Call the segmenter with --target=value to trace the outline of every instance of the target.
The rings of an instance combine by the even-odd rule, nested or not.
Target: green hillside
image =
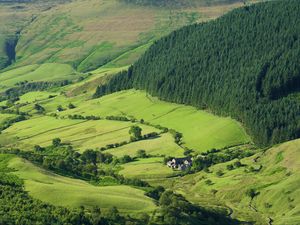
[[[0,224],[11,225],[205,225],[300,225],[300,169],[299,157],[300,147],[300,94],[299,73],[300,37],[299,22],[300,2],[295,0],[260,1],[256,0],[77,0],[0,0]]]
[[[4,139],[19,137],[19,143],[17,145],[25,147],[27,142],[31,145],[38,144],[47,144],[59,133],[61,138],[72,143],[74,142],[75,146],[81,149],[100,147],[107,145],[107,141],[114,142],[129,139],[128,130],[131,123],[126,122],[106,121],[86,121],[70,120],[66,119],[68,115],[97,116],[104,118],[108,116],[125,116],[129,118],[133,118],[139,121],[143,119],[145,124],[138,123],[143,129],[144,133],[155,131],[151,126],[160,125],[160,126],[175,130],[183,134],[183,145],[199,153],[215,148],[221,148],[229,146],[245,144],[251,141],[241,125],[229,117],[219,117],[192,107],[161,101],[153,97],[142,91],[130,90],[108,95],[100,99],[85,100],[85,96],[80,96],[68,98],[61,95],[56,96],[55,98],[49,99],[46,92],[45,97],[38,101],[36,101],[42,92],[37,92],[33,94],[28,93],[20,97],[19,105],[23,102],[31,103],[18,108],[22,111],[28,113],[35,113],[34,104],[38,103],[45,109],[48,114],[56,113],[65,119],[56,119],[52,117],[40,117],[19,123],[4,131],[2,135]],[[158,153],[176,156],[182,155],[183,150],[175,144],[171,134],[163,134],[159,139],[147,140],[137,143],[132,143],[112,150],[112,153],[117,155],[134,154],[139,148],[143,148],[151,153]],[[56,112],[57,105],[61,105],[65,110],[61,112]],[[72,109],[68,109],[69,102],[75,104],[76,108]],[[99,134],[108,132],[112,131],[104,136]],[[58,95],[54,93],[51,95]],[[75,126],[72,124],[79,124]],[[151,125],[150,128],[147,123]],[[66,125],[73,125],[69,127]]]
[[[0,74],[0,91],[2,91],[15,86],[19,83],[26,82],[52,81],[60,81],[67,80],[71,81],[77,79],[82,75],[76,72],[71,66],[66,64],[50,63],[39,65],[35,64],[14,69],[4,72]]]
[[[271,218],[274,224],[297,224],[299,221],[299,214],[300,210],[299,205],[299,160],[300,138],[269,149],[266,152],[262,152],[251,157],[240,160],[243,166],[228,171],[227,165],[232,165],[234,161],[214,166],[209,169],[210,173],[202,172],[177,180],[173,188],[183,193],[193,202],[205,203],[211,207],[216,206],[231,208],[233,212],[232,216],[246,221],[255,218],[259,222],[256,224],[267,224]],[[252,200],[246,193],[250,189],[254,189],[257,194]],[[217,171],[221,171],[225,174],[221,176],[216,175]],[[207,184],[207,180],[211,180],[211,184]]]
[[[244,123],[256,143],[260,145],[268,145],[299,137],[299,126],[300,104],[293,94],[299,92],[300,70],[298,59],[300,49],[299,10],[299,1],[291,0],[256,4],[238,9],[212,22],[188,26],[156,42],[127,73],[121,73],[112,79],[109,84],[100,86],[94,96],[99,96],[124,89],[134,88],[146,90],[151,94],[167,101],[189,104],[201,108],[207,108],[220,115],[229,115]]]
[[[56,175],[40,169],[30,163],[18,158],[15,158],[10,161],[8,166],[16,170],[15,174],[19,177],[25,180],[25,190],[28,191],[30,195],[43,201],[57,205],[66,206],[78,207],[82,205],[89,207],[98,206],[104,209],[115,205],[119,209],[126,212],[134,210],[135,211],[150,211],[156,208],[151,199],[143,195],[143,191],[127,186],[113,186],[97,187],[81,180],[68,178],[66,177]]]
[[[194,22],[199,18],[198,13],[191,12],[181,13],[180,9],[175,12],[169,12],[169,10],[159,10],[145,7],[129,5],[122,3],[117,0],[110,1],[91,1],[87,4],[81,1],[74,1],[70,3],[60,5],[50,10],[44,12],[21,33],[16,49],[17,65],[23,65],[37,63],[54,62],[67,63],[81,71],[91,70],[99,67],[127,52],[154,40],[183,25]],[[130,56],[134,62],[142,52],[135,55]],[[191,15],[195,15],[194,19]]]
[[[9,29],[9,34],[0,39],[0,45],[4,49],[0,54],[3,58],[2,68],[12,63],[16,66],[23,66],[32,64],[51,63],[66,63],[81,71],[92,70],[122,56],[118,63],[122,65],[129,65],[138,59],[145,50],[142,46],[148,46],[154,41],[174,30],[185,25],[217,17],[234,8],[242,5],[242,1],[216,1],[211,5],[204,1],[199,4],[179,4],[176,8],[163,7],[159,8],[146,4],[129,4],[125,1],[115,0],[108,1],[104,0],[99,1],[90,0],[88,4],[79,0],[72,1],[31,1],[21,5],[16,0],[9,3],[1,3],[10,13],[0,12],[6,22],[0,28],[5,32]],[[9,46],[10,40],[17,40],[12,45],[13,59],[9,55],[4,46]],[[17,13],[18,17],[12,19],[13,13]],[[12,23],[8,29],[8,23],[11,19]]]

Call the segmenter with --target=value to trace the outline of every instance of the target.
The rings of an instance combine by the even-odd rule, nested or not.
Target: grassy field
[[[78,78],[83,75],[76,72],[71,66],[66,64],[52,63],[47,63],[39,65],[36,64],[22,67],[4,72],[0,74],[0,83],[1,81],[0,91],[14,86],[18,83],[26,81],[30,82],[35,81],[35,82],[40,81],[48,81],[69,80],[73,80]]]
[[[17,104],[33,103],[38,102],[40,101],[49,99],[49,96],[55,96],[60,94],[58,93],[53,92],[39,91],[33,91],[35,92],[30,92],[25,94],[21,96],[19,101],[17,101]]]
[[[57,137],[61,138],[63,142],[72,144],[77,149],[82,151],[91,148],[95,149],[96,148],[104,147],[109,144],[119,143],[123,141],[127,141],[130,139],[129,130],[135,123],[104,120],[94,121],[77,120],[61,119],[57,119],[53,117],[41,116],[32,119],[17,123],[4,131],[0,138],[5,139],[18,140],[18,142],[12,143],[9,145],[12,147],[19,147],[25,150],[32,149],[34,145],[46,146],[51,145],[52,140]],[[143,130],[143,134],[158,131],[150,126],[140,125]]]
[[[148,158],[144,159],[140,159],[136,161],[123,165],[123,170],[120,171],[120,174],[124,175],[126,177],[133,178],[137,178],[146,180],[151,179],[165,178],[176,175],[177,173],[163,164],[163,158]]]
[[[29,93],[22,96],[20,101],[27,102],[34,101],[41,96],[37,102],[45,108],[47,113],[56,112],[57,105],[62,105],[66,110],[57,114],[61,116],[66,116],[71,114],[90,115],[96,115],[101,117],[112,116],[110,115],[133,117],[137,119],[142,119],[155,125],[159,125],[174,129],[182,133],[184,145],[198,152],[202,152],[214,148],[222,148],[228,146],[242,144],[249,142],[249,138],[240,124],[230,118],[219,117],[204,111],[198,110],[192,107],[164,102],[148,95],[144,91],[130,90],[112,94],[99,99],[90,99],[89,94],[85,94],[72,97],[67,97],[62,94],[50,99],[46,97],[51,93],[45,92],[44,94],[41,92]],[[119,156],[126,154],[133,155],[140,149],[145,149],[148,153],[156,155],[158,154],[163,155],[182,156],[183,150],[175,144],[173,139],[170,134],[163,134],[160,138],[137,142],[113,149],[108,151],[113,154]],[[33,104],[29,104],[20,108],[20,110],[25,112],[34,113]],[[74,109],[68,109],[69,102],[73,104],[77,107]],[[6,132],[11,134],[16,131],[12,128]],[[87,129],[90,124],[82,124],[81,126]],[[80,149],[83,144],[76,144]],[[101,147],[96,145],[92,144],[93,147]],[[72,142],[73,139],[67,139]],[[17,125],[15,129],[19,129]]]
[[[158,138],[157,138],[135,142],[116,148],[109,150],[106,151],[118,157],[120,157],[124,155],[136,156],[136,152],[141,149],[146,151],[148,153],[146,154],[157,155],[164,155],[176,157],[182,157],[184,152],[184,150],[177,145],[175,143],[173,137],[169,134],[163,134]]]
[[[299,197],[300,191],[299,187],[300,181],[300,166],[299,162],[300,146],[300,139],[291,141],[270,149],[263,153],[259,153],[249,158],[246,158],[241,161],[244,166],[229,171],[226,166],[234,162],[230,162],[221,164],[211,167],[209,173],[202,172],[182,178],[168,181],[165,184],[183,194],[190,200],[197,203],[211,207],[223,207],[226,209],[232,208],[233,212],[232,216],[239,219],[249,221],[254,219],[258,221],[258,224],[267,224],[270,216],[274,221],[272,224],[297,224],[300,220],[300,201]],[[252,187],[258,194],[252,201],[245,193]],[[221,171],[225,174],[221,176],[216,175],[217,171]],[[251,172],[250,167],[259,170],[255,172]],[[207,180],[211,180],[211,184],[207,185]]]
[[[102,116],[111,115],[123,115],[132,116],[138,119],[142,119],[153,124],[157,124],[171,128],[183,133],[183,137],[184,145],[199,152],[208,150],[212,148],[220,148],[231,145],[242,144],[250,141],[250,140],[241,125],[232,119],[219,117],[204,111],[198,110],[192,107],[164,102],[148,95],[144,91],[131,90],[120,92],[105,96],[100,99],[97,99],[86,101],[75,109],[62,112],[62,115],[72,114],[93,115],[98,115]]]
[[[9,161],[9,167],[16,170],[15,174],[25,181],[25,188],[29,193],[33,197],[52,204],[70,207],[78,207],[82,205],[87,207],[98,206],[102,209],[104,209],[115,206],[123,212],[135,213],[138,212],[148,212],[154,210],[155,206],[152,200],[144,195],[144,191],[127,186],[104,186],[98,187],[81,180],[69,178],[57,175],[39,168],[28,162],[16,157]]]

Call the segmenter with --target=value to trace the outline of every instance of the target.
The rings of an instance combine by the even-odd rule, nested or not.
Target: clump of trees
[[[43,108],[40,104],[36,104],[35,103],[34,108],[37,112],[37,113],[42,114],[45,112],[44,106]]]
[[[139,140],[142,138],[142,128],[141,128],[138,126],[132,126],[129,131],[129,133],[131,136],[130,140],[132,141]]]
[[[77,120],[100,120],[101,118],[102,117],[92,115],[88,116],[83,116],[79,114],[76,114],[72,115],[68,115],[69,120],[70,119]]]
[[[136,152],[136,157],[139,158],[148,158],[148,156],[145,150],[141,149]]]
[[[218,225],[223,224],[236,224],[238,222],[226,217],[225,215],[209,211],[202,208],[189,202],[181,195],[175,193],[171,191],[167,190],[160,194],[159,203],[159,209],[156,213],[160,215],[155,218],[154,223],[162,224],[175,225],[195,225],[214,224]]]
[[[249,157],[255,154],[255,151],[251,150],[247,150],[236,148],[230,148],[228,149],[219,150],[215,149],[212,149],[195,157],[194,156],[193,163],[192,167],[190,171],[190,172],[194,172],[202,170],[216,164],[230,161],[234,159],[241,159],[247,157]],[[230,170],[241,167],[243,166],[241,162],[239,160],[232,163],[234,164],[227,165],[227,169]]]

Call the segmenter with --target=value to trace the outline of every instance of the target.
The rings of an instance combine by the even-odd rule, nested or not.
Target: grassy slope
[[[191,8],[175,8],[177,9],[149,7],[123,3],[117,0],[90,0],[86,2],[78,0],[67,4],[60,5],[47,11],[41,13],[36,20],[21,33],[21,37],[17,47],[17,51],[18,65],[25,65],[33,63],[52,62],[69,63],[81,70],[91,70],[103,65],[109,61],[114,60],[112,65],[123,66],[128,65],[134,62],[148,47],[151,42],[175,29],[184,25],[217,17],[234,8],[242,5],[242,1],[232,4],[228,3],[224,4],[208,6],[199,6]]]
[[[169,134],[163,134],[158,138],[152,139],[136,142],[106,151],[114,155],[119,157],[125,155],[136,156],[136,152],[141,149],[146,150],[147,154],[156,155],[168,155],[176,157],[182,157],[184,151],[179,146],[175,144],[173,137]]]
[[[34,92],[22,95],[19,103],[32,103],[20,108],[21,111],[25,111],[31,113],[35,113],[32,106],[37,102],[43,106],[47,112],[56,112],[57,105],[61,105],[67,109],[67,105],[71,102],[76,105],[75,109],[63,111],[59,115],[66,116],[71,114],[92,115],[96,115],[103,117],[112,115],[129,116],[133,116],[138,119],[142,119],[153,124],[157,124],[171,128],[183,133],[185,145],[200,152],[208,150],[212,148],[221,148],[226,146],[245,143],[249,141],[248,137],[240,124],[229,118],[223,118],[215,116],[204,111],[199,111],[194,108],[181,105],[164,102],[152,97],[141,91],[130,90],[106,96],[100,99],[86,100],[86,96],[79,96],[68,98],[62,95],[49,99],[50,92]],[[27,149],[38,143],[44,146],[49,144],[53,138],[59,136],[63,141],[72,143],[77,148],[81,150],[100,147],[129,139],[128,129],[133,123],[100,120],[102,121],[82,121],[62,120],[51,117],[38,117],[22,122],[16,124],[4,131],[0,137],[1,143],[7,143],[8,138],[14,143],[13,145]],[[173,139],[170,134],[164,134],[157,138],[133,143],[110,150],[108,151],[114,155],[121,156],[127,154],[134,156],[139,149],[144,149],[150,154],[157,155],[162,155],[183,156],[183,150],[175,144]],[[156,130],[148,126],[141,126],[146,134]]]
[[[185,195],[192,201],[203,205],[228,207],[232,208],[233,212],[232,216],[244,220],[250,221],[254,219],[260,224],[265,224],[269,221],[268,216],[274,220],[274,224],[298,224],[300,220],[300,200],[299,196],[300,192],[299,186],[300,182],[300,166],[299,162],[300,152],[300,138],[272,148],[263,153],[259,153],[251,157],[240,161],[247,166],[228,171],[225,166],[233,162],[221,164],[211,167],[210,173],[201,172],[173,181],[167,181],[166,184],[171,185],[173,189],[177,190]],[[253,188],[260,194],[252,200],[251,207],[249,207],[251,199],[245,193],[249,188]],[[259,168],[261,164],[264,167],[258,172],[245,172],[251,165],[255,168]],[[216,175],[217,170],[221,170],[225,173],[221,178]],[[208,179],[212,181],[213,185],[208,185],[204,182]],[[215,195],[210,191],[214,189],[218,191]]]
[[[163,158],[147,158],[145,159],[140,159],[136,161],[123,165],[123,170],[120,171],[120,174],[124,175],[126,177],[144,179],[148,180],[151,179],[164,178],[176,175],[176,172],[172,170],[165,165],[163,163]]]
[[[35,92],[30,92],[25,94],[21,96],[19,101],[17,102],[21,104],[30,103],[39,102],[37,101],[45,100],[49,99],[49,96],[52,96],[59,95],[59,93],[52,92],[40,91],[33,91]]]
[[[3,67],[7,66],[7,62],[8,58],[7,53],[5,49],[6,41],[14,38],[16,34],[21,31],[33,21],[36,15],[54,6],[63,2],[64,1],[60,1],[53,0],[49,1],[29,1],[24,4],[20,3],[20,1],[9,1],[10,3],[6,1],[1,1],[0,4],[0,69],[3,69]]]
[[[136,212],[149,211],[153,210],[155,206],[151,199],[143,195],[143,191],[127,186],[108,186],[98,187],[81,180],[69,178],[57,175],[39,168],[30,163],[19,158],[15,157],[9,163],[9,167],[16,169],[15,174],[25,181],[25,188],[29,193],[30,195],[43,201],[58,205],[74,207],[78,207],[82,205],[89,207],[94,206],[99,206],[102,210],[112,206],[117,206],[122,212]]]
[[[42,116],[43,117],[38,117],[25,121],[17,123],[4,131],[1,139],[18,139],[18,143],[11,143],[10,146],[19,147],[23,149],[31,149],[35,145],[47,146],[51,144],[52,139],[59,137],[66,143],[71,143],[76,149],[83,150],[90,148],[95,148],[104,147],[108,144],[112,144],[130,140],[130,136],[128,132],[130,128],[135,123],[103,120],[97,121],[72,120],[64,119],[56,119],[52,117]],[[149,133],[157,130],[151,127],[143,125],[141,126],[143,130],[143,134]]]
[[[0,91],[11,87],[15,86],[16,83],[24,81],[30,81],[28,82],[37,81],[48,81],[69,80],[73,80],[79,77],[81,75],[75,71],[71,66],[66,64],[50,63],[38,65],[36,64],[22,67],[4,72],[0,74],[0,83],[1,81]]]
[[[98,115],[102,116],[109,115],[122,115],[133,116],[138,119],[142,119],[153,124],[159,124],[176,130],[183,133],[185,145],[201,152],[213,148],[221,148],[230,145],[241,144],[249,141],[249,138],[241,126],[235,121],[229,118],[224,118],[218,117],[204,111],[199,111],[192,107],[164,102],[152,97],[141,91],[131,90],[112,94],[99,99],[87,101],[83,103],[75,109],[63,112],[62,114],[67,114]]]
[[[158,37],[169,31],[185,24],[188,22],[185,16],[171,24],[172,20],[169,19],[169,10],[157,9],[123,4],[116,0],[108,1],[103,1],[90,0],[88,3],[80,1],[75,1],[69,4],[61,5],[54,9],[45,12],[22,33],[20,41],[17,47],[17,55],[19,60],[19,64],[26,64],[34,62],[64,62],[73,64],[77,66],[79,70],[91,69],[104,64],[111,59],[115,58],[127,51],[135,48],[146,43],[154,37]]]

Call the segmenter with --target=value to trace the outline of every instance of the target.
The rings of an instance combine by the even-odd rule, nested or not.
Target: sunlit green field
[[[34,145],[49,146],[54,138],[60,138],[65,143],[69,143],[79,150],[85,150],[91,148],[95,149],[96,148],[104,147],[109,144],[119,143],[123,141],[129,141],[130,137],[129,128],[135,124],[130,122],[125,122],[105,120],[92,121],[80,120],[58,119],[46,115],[25,121],[17,123],[5,130],[1,136],[4,138],[12,138],[19,141],[10,144],[10,146],[19,147],[23,149],[32,149]],[[140,125],[143,130],[143,134],[158,131],[158,130],[148,126]]]
[[[50,100],[47,96],[51,94],[47,92],[39,92],[29,93],[22,96],[20,102],[30,102],[34,101],[44,107],[47,113],[57,113],[61,117],[66,117],[70,115],[78,114],[86,116],[91,115],[99,116],[103,118],[113,115],[120,116],[126,116],[130,118],[143,119],[151,124],[164,126],[170,129],[174,129],[183,134],[183,145],[193,149],[197,152],[202,152],[214,148],[221,148],[229,146],[247,143],[251,140],[241,125],[231,118],[219,117],[205,111],[198,110],[193,107],[164,102],[148,95],[144,91],[128,90],[105,96],[99,99],[90,99],[90,95],[80,95],[72,97],[67,97],[63,95],[58,95]],[[159,138],[131,143],[108,151],[117,156],[126,155],[134,155],[138,149],[145,149],[149,154],[160,155],[182,156],[183,152],[182,148],[175,144],[172,136],[168,133],[160,136]],[[74,126],[67,131],[70,128],[65,128],[61,135],[67,141],[81,149],[85,144],[87,148],[104,147],[100,145],[116,143],[119,140],[124,139],[120,133],[122,131],[112,133],[109,135],[118,137],[107,139],[116,142],[108,143],[102,140],[104,136],[88,142],[86,141],[82,142],[76,138],[70,138],[70,135],[65,133],[77,131]],[[78,134],[82,135],[84,129],[90,132],[97,122],[93,122],[80,124],[81,130]],[[21,107],[20,110],[31,113],[35,113],[33,103]],[[48,144],[50,139],[44,142],[41,135],[35,141],[30,139],[27,141],[20,140],[23,144],[27,142],[38,142],[42,144]],[[20,125],[15,125],[6,132],[12,135]],[[51,133],[46,133],[45,136],[53,138],[54,133],[61,131],[58,128]],[[120,122],[113,130],[123,129],[124,122]],[[61,105],[66,110],[62,112],[56,112],[57,105]],[[74,109],[68,109],[69,102],[73,104],[77,107]],[[30,123],[30,120],[23,124]],[[105,129],[106,124],[101,128]],[[30,135],[32,130],[28,130]],[[37,102],[35,100],[40,98]]]
[[[13,158],[9,163],[9,167],[13,168],[18,171],[13,173],[25,180],[25,189],[35,198],[57,205],[72,207],[78,207],[82,205],[87,207],[98,206],[102,209],[105,209],[114,206],[118,207],[122,212],[133,212],[150,211],[155,209],[155,205],[151,199],[145,196],[143,191],[127,186],[104,186],[98,187],[81,180],[69,178],[57,175],[39,168],[30,163],[19,158]]]
[[[125,168],[119,172],[126,177],[132,178],[149,179],[165,178],[176,175],[178,172],[174,171],[166,166],[163,162],[163,158],[148,158],[144,159],[140,159],[137,161],[125,164],[121,167]]]
[[[26,81],[30,82],[47,81],[70,80],[74,80],[80,76],[71,66],[66,64],[50,63],[46,63],[40,65],[36,64],[9,70],[0,74],[0,91],[16,85],[17,83]]]
[[[29,103],[34,103],[43,100],[49,99],[49,96],[55,96],[60,94],[58,93],[42,91],[33,91],[35,92],[30,92],[25,94],[21,96],[19,101],[17,101],[17,105],[19,102],[20,104]]]
[[[154,155],[164,155],[176,157],[182,157],[184,152],[184,150],[177,145],[174,141],[174,138],[169,134],[163,134],[158,138],[157,138],[146,140],[135,142],[109,150],[105,151],[119,157],[120,157],[124,155],[136,156],[136,152],[141,149],[146,150],[147,154]]]
[[[106,116],[107,115],[123,115],[132,116],[138,119],[142,119],[153,124],[158,124],[166,127],[171,128],[183,133],[183,137],[184,145],[199,152],[208,150],[212,148],[220,148],[233,145],[242,144],[250,141],[250,139],[241,125],[231,118],[219,117],[204,111],[198,110],[192,107],[164,102],[148,95],[144,91],[130,90],[120,92],[105,96],[99,99],[90,100],[83,103],[75,109],[65,111],[60,114],[64,115],[71,114],[94,115]]]

